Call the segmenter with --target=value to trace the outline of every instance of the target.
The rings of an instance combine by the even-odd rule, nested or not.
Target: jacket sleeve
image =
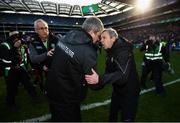
[[[82,65],[84,73],[87,74],[92,74],[91,68],[92,70],[92,67],[95,71],[96,70],[97,60],[97,53],[92,51],[85,51],[85,54],[82,56],[85,57],[81,59],[83,59],[83,67]]]
[[[84,52],[83,65],[82,67],[84,72],[84,75],[89,74],[89,75],[92,74],[92,70],[91,72],[92,67],[96,72],[97,58],[97,52],[92,50],[88,51],[86,51]],[[94,84],[96,85],[88,84],[86,81],[86,83],[90,89],[96,90],[99,89],[100,85],[99,87],[99,84]]]
[[[93,90],[97,90],[102,89],[105,85],[109,83],[113,84],[118,82],[119,85],[124,85],[126,82],[128,78],[127,76],[130,74],[128,72],[124,74],[122,74],[122,72],[118,70],[117,71],[109,73],[106,73],[101,76],[100,76],[98,84],[94,85],[91,85],[91,87]],[[129,67],[128,69],[130,69]]]
[[[162,52],[163,58],[165,61],[165,62],[169,62],[169,47],[166,45],[162,47],[161,52]]]
[[[117,83],[118,85],[122,85],[126,83],[128,81],[129,77],[132,67],[132,59],[133,57],[131,56],[129,57],[127,62],[124,62],[127,64],[122,64],[121,62],[117,60],[115,63],[117,68],[114,72],[111,72],[107,73],[107,72],[101,77],[100,78],[100,84],[101,86],[106,84],[109,83],[113,83],[111,84]],[[125,69],[123,69],[122,66],[127,66],[123,68]]]
[[[0,45],[0,61],[3,65],[4,66],[8,67],[11,66],[12,62],[12,60],[10,56],[10,50],[4,46],[2,45]]]
[[[120,81],[122,85],[124,83],[125,79],[125,75],[123,75],[121,71],[117,70],[119,71],[116,71],[112,73],[107,73],[105,74],[101,77],[100,78],[101,85],[102,83],[103,85],[109,83],[114,83],[118,81]]]
[[[36,50],[32,44],[30,44],[29,47],[29,56],[32,63],[39,63],[45,61],[48,56],[47,57],[47,52],[44,53],[39,55],[38,54]]]

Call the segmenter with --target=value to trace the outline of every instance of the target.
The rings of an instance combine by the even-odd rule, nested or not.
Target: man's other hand
[[[92,70],[92,74],[90,75],[85,75],[85,78],[88,84],[97,84],[99,80],[99,76],[96,72],[96,71],[93,70],[95,69],[90,69]]]
[[[52,49],[47,52],[47,56],[52,56],[54,53],[54,49]]]

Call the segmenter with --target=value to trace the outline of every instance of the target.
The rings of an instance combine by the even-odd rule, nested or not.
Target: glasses
[[[48,27],[40,27],[42,28],[37,28],[37,30],[48,30]]]

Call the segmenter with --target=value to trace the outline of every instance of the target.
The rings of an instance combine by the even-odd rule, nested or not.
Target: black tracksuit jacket
[[[97,59],[97,49],[93,43],[92,42],[92,38],[88,33],[83,30],[76,30],[72,31],[71,31],[64,36],[58,43],[54,54],[51,68],[49,72],[46,84],[47,94],[47,95],[50,100],[51,101],[63,104],[64,103],[79,103],[86,97],[87,89],[88,86],[86,81],[85,80],[85,74],[90,74],[91,72],[91,68],[92,68],[96,69]]]
[[[46,65],[48,67],[50,66],[52,59],[52,57],[48,57],[47,54],[47,52],[53,48],[55,48],[56,45],[58,41],[58,38],[52,34],[50,32],[49,35],[47,43],[47,48],[46,48],[38,35],[36,34],[33,36],[32,36],[30,45],[29,46],[30,54],[29,54],[31,62],[32,62],[34,66],[36,64],[38,65],[42,67],[42,66]]]
[[[101,78],[101,83],[99,84],[103,85],[107,83],[112,83],[113,87],[114,87],[114,91],[121,92],[125,93],[130,96],[137,95],[135,96],[139,95],[140,90],[138,72],[137,74],[136,66],[133,53],[133,46],[129,43],[125,41],[126,40],[121,37],[120,36],[116,42],[115,42],[111,48],[107,50],[106,67],[105,73]]]

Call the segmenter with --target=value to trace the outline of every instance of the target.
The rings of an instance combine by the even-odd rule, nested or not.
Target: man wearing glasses
[[[54,35],[49,32],[48,23],[41,19],[39,19],[34,22],[34,27],[36,34],[31,38],[31,42],[29,46],[29,53],[30,59],[32,63],[33,67],[35,70],[35,72],[36,78],[39,83],[41,90],[44,91],[43,82],[42,72],[45,71],[45,73],[47,73],[49,68],[52,57],[54,50],[56,44],[58,40],[58,38],[54,36]]]

